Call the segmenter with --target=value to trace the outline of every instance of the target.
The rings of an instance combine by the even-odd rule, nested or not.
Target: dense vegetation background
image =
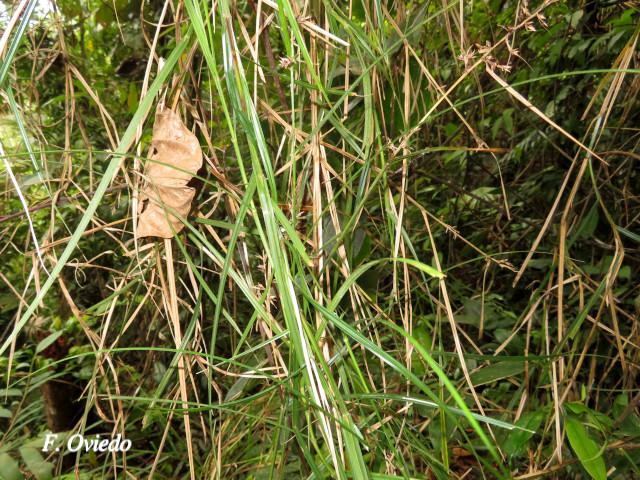
[[[26,0],[1,3],[0,128],[2,171],[0,301],[1,354],[0,478],[75,478],[468,478],[640,478],[640,321],[640,122],[638,48],[640,8],[635,1],[444,0],[440,1],[322,0],[137,0]],[[134,237],[156,113],[164,109],[174,110],[199,140],[205,164],[189,184],[197,192],[184,229],[171,240]],[[46,431],[128,437],[134,446],[126,454],[41,452]]]

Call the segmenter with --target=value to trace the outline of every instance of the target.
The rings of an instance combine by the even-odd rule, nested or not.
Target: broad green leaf
[[[502,114],[502,118],[504,125],[505,130],[511,135],[513,135],[514,131],[513,116],[513,110],[514,109],[511,108],[504,110]]]
[[[576,418],[568,415],[565,419],[565,428],[570,445],[584,468],[594,480],[607,480],[606,469],[601,450],[592,438],[588,434],[582,423]]]
[[[525,451],[529,441],[534,434],[539,428],[545,416],[545,411],[525,412],[520,419],[514,425],[521,428],[509,433],[501,447],[505,453],[510,456],[517,456]]]
[[[22,446],[19,450],[23,460],[27,468],[34,476],[38,480],[49,480],[53,478],[53,464],[44,460],[40,452],[36,448],[29,446]]]
[[[20,480],[24,478],[23,474],[20,472],[18,462],[5,452],[0,455],[0,480]]]
[[[36,353],[40,353],[46,349],[56,341],[64,332],[62,329],[58,331],[54,332],[49,335],[45,338],[39,342],[36,348]]]
[[[584,14],[584,11],[581,9],[576,11],[571,15],[570,22],[571,27],[575,29],[578,25],[580,21]]]

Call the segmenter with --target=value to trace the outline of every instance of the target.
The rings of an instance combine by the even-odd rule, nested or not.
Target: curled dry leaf
[[[185,226],[176,215],[184,218],[189,213],[196,190],[187,184],[202,166],[202,151],[195,135],[187,129],[175,112],[167,109],[156,114],[152,140],[152,152],[144,170],[146,184],[141,193],[142,204],[146,204],[138,219],[137,238],[152,237],[171,238]]]

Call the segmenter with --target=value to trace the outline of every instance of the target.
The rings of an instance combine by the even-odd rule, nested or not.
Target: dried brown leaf
[[[138,219],[137,238],[152,237],[171,238],[185,226],[176,215],[184,217],[189,213],[192,201],[196,193],[194,188],[188,186],[189,182],[202,166],[202,151],[196,136],[186,128],[177,114],[167,109],[157,113],[153,130],[152,147],[153,151],[145,167],[144,176],[147,183],[141,193],[141,199],[145,206]]]

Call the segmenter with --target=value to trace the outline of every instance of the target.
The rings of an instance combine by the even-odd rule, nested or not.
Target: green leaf
[[[598,209],[597,204],[594,204],[582,221],[576,233],[576,239],[588,239],[592,237],[598,224],[599,218]]]
[[[7,389],[0,389],[0,397],[17,396],[21,396],[23,392],[19,389],[15,388],[9,388]]]
[[[531,438],[539,428],[545,416],[545,411],[525,412],[515,425],[520,428],[510,432],[502,446],[504,452],[510,456],[518,456],[524,452]]]
[[[638,243],[640,243],[640,235],[637,234],[631,231],[619,226],[617,226],[618,231],[626,237]]]
[[[3,452],[0,456],[0,479],[5,480],[20,480],[24,478],[24,477],[20,471],[18,463],[9,455]]]
[[[411,259],[405,258],[393,258],[392,260],[400,262],[405,263],[431,276],[439,279],[444,278],[444,273],[440,272],[434,268],[419,261]]]
[[[53,478],[53,464],[45,461],[41,454],[36,448],[29,446],[22,446],[19,450],[23,460],[27,468],[34,476],[38,480],[48,480]]]
[[[482,368],[471,375],[471,381],[476,386],[487,384],[502,379],[516,376],[524,372],[524,362],[498,362],[483,368]]]
[[[129,113],[135,114],[138,106],[139,100],[139,92],[136,83],[132,82],[129,83],[127,99],[127,104]]]
[[[566,409],[568,409],[573,413],[577,415],[586,414],[590,413],[591,411],[590,409],[583,404],[579,402],[566,402],[564,405]]]
[[[18,307],[19,303],[17,297],[12,294],[0,294],[0,313],[8,312],[14,310]]]
[[[570,23],[571,27],[575,29],[578,25],[580,21],[584,14],[584,10],[576,10],[571,16]]]
[[[232,401],[240,397],[250,383],[252,379],[249,377],[242,376],[234,383],[228,391],[225,397],[224,401],[227,402]]]
[[[493,123],[491,131],[492,131],[492,137],[495,141],[499,133],[503,123],[503,119],[501,118],[496,118]]]
[[[502,114],[502,118],[504,125],[505,130],[511,135],[514,135],[513,114],[514,109],[510,108],[509,109],[505,109]]]
[[[581,422],[577,419],[568,415],[565,419],[565,426],[568,439],[571,446],[583,466],[592,478],[596,480],[606,480],[607,477],[605,464],[601,454],[601,451],[593,439],[589,437],[586,430]]]
[[[61,336],[64,331],[62,330],[54,332],[39,342],[36,348],[36,353],[40,353],[46,349],[51,345]]]

